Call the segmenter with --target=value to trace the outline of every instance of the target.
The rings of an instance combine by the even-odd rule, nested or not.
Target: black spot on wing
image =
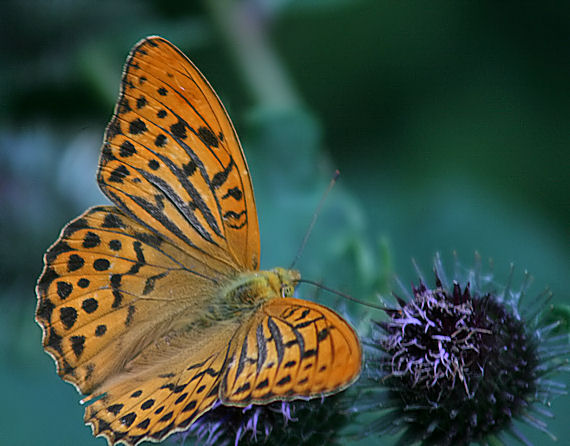
[[[125,158],[133,155],[137,153],[136,149],[130,141],[126,140],[121,144],[119,151],[120,156]]]
[[[71,293],[73,289],[73,287],[70,283],[62,281],[58,281],[57,284],[57,293],[60,299],[65,300]]]
[[[110,263],[108,259],[102,258],[98,258],[100,259],[96,259],[93,263],[93,268],[97,271],[105,271],[110,268]]]
[[[106,333],[107,329],[106,325],[102,324],[101,324],[99,325],[98,325],[95,331],[95,335],[96,337],[100,337],[104,335]]]
[[[118,104],[118,114],[123,114],[128,112],[132,110],[129,103],[128,99],[124,96],[123,96],[119,99]]]
[[[268,386],[269,384],[269,382],[267,378],[257,384],[255,388],[257,390],[262,389]]]
[[[85,278],[82,278],[78,280],[77,285],[81,288],[85,289],[86,288],[90,285],[90,281],[89,280]]]
[[[185,412],[192,410],[196,407],[197,403],[198,402],[194,400],[192,401],[191,401],[186,405],[182,411]]]
[[[246,382],[246,383],[239,387],[234,393],[234,395],[236,395],[248,391],[250,388],[251,387],[249,382]]]
[[[121,219],[120,217],[115,214],[111,213],[106,213],[104,219],[104,221],[102,225],[102,228],[113,229],[121,228],[125,228],[125,225]]]
[[[303,359],[307,359],[309,358],[317,355],[317,350],[315,349],[312,349],[302,352],[301,358]]]
[[[217,377],[220,373],[220,371],[216,371],[216,370],[212,368],[208,368],[194,375],[190,381],[194,381],[194,380],[202,378],[202,376],[206,375],[206,374],[212,377]]]
[[[183,165],[183,171],[186,176],[190,176],[193,175],[197,168],[197,166],[195,162],[191,160],[189,162]]]
[[[328,327],[325,327],[325,328],[319,331],[317,337],[317,341],[320,342],[327,338],[329,334],[329,330]]]
[[[320,320],[324,319],[324,316],[321,316],[314,319],[310,320],[294,325],[295,330],[296,329],[299,329],[304,328],[310,325],[315,323]]]
[[[139,118],[137,118],[130,122],[129,127],[129,133],[133,135],[138,135],[143,133],[147,131],[148,130],[146,124]]]
[[[95,233],[91,231],[89,231],[84,237],[82,245],[85,248],[92,248],[97,247],[100,243],[100,237]]]
[[[162,429],[151,434],[151,437],[157,440],[160,440],[174,428],[174,421],[169,424],[169,425]]]
[[[93,363],[87,363],[85,367],[86,371],[85,376],[85,380],[88,381],[90,380],[94,371],[95,367]]]
[[[50,321],[52,316],[53,309],[55,308],[55,304],[48,298],[43,298],[45,299],[40,300],[36,314],[36,317],[45,321]]]
[[[159,422],[164,422],[168,421],[172,418],[173,414],[173,411],[171,411],[161,417],[159,420]]]
[[[121,410],[124,406],[123,404],[114,404],[112,405],[107,407],[107,411],[112,414],[114,415],[118,415]]]
[[[215,135],[209,128],[205,127],[200,127],[198,130],[198,136],[203,143],[207,146],[211,148],[212,147],[217,148],[218,146],[218,140]]]
[[[145,97],[143,96],[141,96],[137,99],[136,104],[137,109],[140,109],[146,106],[147,105],[147,101]],[[142,80],[142,79],[143,78],[139,79]]]
[[[295,319],[293,320],[298,321],[304,319],[310,312],[311,311],[309,308],[305,308],[300,315]]]
[[[106,130],[106,140],[111,140],[116,136],[123,133],[122,132],[122,131],[119,119],[116,118],[118,117],[114,117],[110,122]]]
[[[177,405],[184,401],[187,397],[188,396],[188,392],[185,392],[176,399],[174,404]]]
[[[59,275],[52,267],[48,267],[44,272],[41,277],[38,283],[38,291],[41,296],[45,296],[47,293],[49,287],[53,281],[59,277]]]
[[[146,418],[146,419],[137,424],[136,427],[140,429],[144,429],[148,428],[148,427],[150,423],[150,419],[148,418]]]
[[[134,235],[136,239],[143,243],[144,243],[154,248],[158,248],[162,243],[162,238],[152,233],[142,232],[136,232]]]
[[[222,195],[222,199],[226,199],[231,197],[237,201],[241,200],[243,195],[241,190],[236,187],[232,187],[234,188],[229,189],[223,197]]]
[[[103,148],[102,146],[101,156],[100,160],[102,165],[106,165],[109,162],[116,159],[116,158],[113,154],[113,152],[109,143],[104,143]]]
[[[167,137],[163,134],[158,134],[155,139],[155,141],[154,143],[156,147],[161,148],[165,146],[167,142]]]
[[[55,350],[59,353],[62,354],[62,350],[61,345],[62,337],[52,328],[50,328],[49,331],[48,337],[46,342],[46,346]]]
[[[233,159],[231,157],[230,162],[226,168],[222,171],[215,174],[211,182],[211,188],[216,189],[223,185],[227,179],[229,174],[235,165]]]
[[[130,173],[128,169],[123,165],[120,165],[112,171],[108,178],[109,183],[110,182],[123,183],[123,179],[127,177]]]
[[[66,329],[70,329],[75,323],[77,319],[77,311],[72,307],[64,307],[60,309],[60,319]]]
[[[246,215],[246,211],[245,210],[238,213],[231,211],[226,212],[223,216],[225,220],[232,220],[238,222],[239,222],[241,216]],[[242,223],[227,223],[227,227],[228,226],[235,229],[240,229],[245,226],[247,222],[247,218],[246,217]]]
[[[120,291],[118,290],[113,290],[112,292],[114,299],[112,304],[112,308],[115,309],[120,307],[123,299],[123,297]]]
[[[84,350],[85,336],[73,336],[69,339],[71,340],[72,349],[74,352],[77,358],[79,358]]]
[[[149,399],[147,400],[141,404],[141,409],[146,410],[147,410],[153,406],[155,401],[154,399]]]
[[[174,124],[170,125],[170,130],[173,136],[178,139],[182,139],[183,140],[187,138],[187,134],[186,129],[188,127],[187,123],[183,120],[179,118],[179,120]]]
[[[187,384],[184,384],[176,386],[172,389],[173,393],[181,393],[187,386]]]
[[[88,228],[89,226],[87,219],[83,218],[80,218],[76,220],[67,225],[65,229],[64,230],[63,235],[65,238],[69,238],[72,234],[79,230]],[[52,249],[56,248],[54,246]],[[65,242],[61,242],[59,243],[63,243]]]
[[[83,267],[85,262],[83,258],[76,254],[71,254],[68,260],[67,267],[68,272],[71,272],[76,271]]]
[[[293,360],[291,360],[284,364],[284,368],[289,368],[294,367],[297,363],[297,361]]]
[[[121,242],[118,240],[114,239],[109,242],[109,247],[112,251],[116,251],[116,252],[121,250],[122,246]]]
[[[279,380],[277,383],[278,386],[281,386],[290,382],[291,381],[291,377],[290,375],[286,375],[286,376]]]
[[[137,417],[135,413],[134,412],[130,412],[119,419],[120,422],[124,425],[128,427],[129,427],[132,425],[136,418]]]

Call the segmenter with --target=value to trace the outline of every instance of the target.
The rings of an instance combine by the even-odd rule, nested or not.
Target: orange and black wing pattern
[[[257,269],[259,261],[259,237],[257,216],[249,171],[234,128],[221,102],[205,78],[185,55],[168,41],[159,37],[149,37],[134,47],[125,65],[119,99],[112,119],[106,131],[98,176],[99,183],[103,191],[122,211],[150,229],[196,255],[214,257],[240,269]]]
[[[362,353],[358,337],[348,323],[333,311],[319,304],[295,298],[276,298],[267,302],[238,332],[232,343],[228,365],[224,372],[220,389],[220,399],[224,404],[242,406],[254,403],[264,404],[276,400],[307,398],[335,393],[347,387],[359,377],[361,367]]]

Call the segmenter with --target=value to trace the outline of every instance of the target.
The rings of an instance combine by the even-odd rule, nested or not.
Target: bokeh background
[[[103,445],[82,422],[83,412],[74,389],[57,378],[52,360],[41,349],[41,330],[34,322],[35,282],[42,269],[42,256],[64,224],[89,206],[107,202],[94,181],[100,144],[118,92],[121,68],[130,48],[145,35],[160,34],[186,52],[215,87],[237,127],[252,173],[261,225],[262,267],[290,266],[315,209],[335,169],[341,169],[340,179],[328,198],[297,266],[305,276],[369,301],[390,290],[396,273],[405,284],[418,279],[411,258],[429,275],[433,254],[439,251],[450,266],[455,252],[464,266],[472,265],[475,250],[493,263],[497,280],[506,282],[511,261],[518,281],[526,268],[535,277],[532,298],[549,285],[558,305],[568,305],[569,248],[570,14],[569,2],[380,2],[373,0],[266,0],[190,2],[188,1],[2,1],[0,17],[0,379],[2,394],[0,409],[0,445]],[[569,398],[555,401],[552,429],[566,445]],[[337,298],[303,285],[301,295],[337,305]],[[362,333],[372,312],[350,307]],[[547,437],[525,430],[540,445]]]

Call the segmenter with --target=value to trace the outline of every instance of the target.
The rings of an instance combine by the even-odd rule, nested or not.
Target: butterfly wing
[[[159,37],[150,37],[136,44],[125,65],[119,99],[112,119],[106,131],[98,176],[99,184],[107,196],[125,213],[157,234],[186,249],[236,265],[242,270],[257,269],[259,260],[259,232],[253,192],[248,168],[234,128],[221,102],[205,78],[185,55],[169,42]]]
[[[275,298],[263,305],[246,325],[242,326],[232,341],[228,362],[221,381],[220,398],[224,404],[242,406],[254,403],[262,404],[277,400],[315,397],[335,393],[345,388],[357,379],[360,373],[362,353],[357,335],[347,322],[333,311],[319,304],[294,298]]]
[[[105,379],[124,368],[125,363],[150,345],[152,340],[178,328],[174,321],[180,325],[190,323],[197,317],[195,308],[206,307],[217,286],[214,269],[216,265],[207,265],[155,235],[145,227],[135,222],[114,207],[97,207],[89,210],[64,228],[60,237],[45,255],[45,267],[38,283],[37,291],[39,298],[36,317],[44,332],[43,343],[45,348],[56,360],[58,371],[62,378],[76,385],[82,393],[90,393],[98,388]]]
[[[113,207],[97,207],[91,209],[65,227],[59,239],[45,254],[45,267],[36,289],[39,297],[36,318],[43,329],[43,347],[56,360],[59,376],[76,386],[80,392],[91,395],[87,400],[105,395],[86,409],[85,421],[93,426],[94,433],[105,435],[111,443],[120,439],[132,444],[147,436],[157,439],[176,429],[185,427],[217,400],[220,371],[225,361],[230,339],[238,327],[238,322],[226,321],[209,328],[202,328],[204,312],[219,286],[216,278],[224,264],[213,260],[208,265],[171,244]]]
[[[193,331],[185,336],[169,340],[165,338],[157,343],[142,356],[135,359],[127,365],[129,373],[105,383],[101,390],[105,392],[104,396],[86,408],[85,421],[92,426],[94,434],[106,436],[110,444],[120,441],[130,445],[137,444],[145,439],[158,441],[174,432],[186,429],[200,415],[211,408],[218,397],[218,388],[223,365],[226,359],[230,340],[237,327],[235,323],[228,322]]]

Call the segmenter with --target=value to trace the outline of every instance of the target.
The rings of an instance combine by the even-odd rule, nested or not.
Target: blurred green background
[[[0,377],[3,403],[0,407],[0,445],[50,445],[105,444],[104,440],[91,438],[75,390],[56,376],[54,363],[41,349],[41,329],[33,322],[35,282],[42,269],[42,256],[65,223],[91,205],[107,202],[94,181],[100,144],[118,93],[121,69],[130,48],[142,37],[158,33],[186,52],[215,87],[237,127],[252,173],[261,225],[262,268],[290,265],[318,202],[336,168],[341,170],[340,180],[330,194],[298,265],[304,276],[368,300],[390,291],[394,273],[406,283],[418,279],[411,265],[412,257],[429,274],[432,256],[438,251],[451,263],[453,250],[467,267],[476,251],[494,263],[497,280],[505,282],[510,262],[516,263],[516,278],[527,268],[536,280],[529,300],[549,285],[557,303],[568,304],[569,241],[570,13],[569,2],[392,2],[336,0],[267,0],[192,2],[54,1],[3,1],[0,17]],[[562,436],[570,404],[568,398],[555,402],[552,430]],[[318,292],[304,285],[300,294],[312,299]],[[547,437],[525,430],[539,445]],[[318,299],[335,304],[338,298],[320,294]]]

